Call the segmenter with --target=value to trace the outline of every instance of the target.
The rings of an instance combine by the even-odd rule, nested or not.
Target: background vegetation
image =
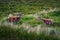
[[[27,23],[31,25],[32,26],[36,26],[38,23],[38,25],[42,24],[42,25],[44,24],[40,21],[39,21],[32,16],[28,17],[30,16],[25,16],[25,15],[34,14],[37,12],[41,11],[42,10],[49,10],[50,8],[54,9],[55,8],[60,9],[60,4],[60,0],[0,0],[0,20],[6,16],[9,16],[7,15],[12,14],[16,12],[22,12],[24,15],[22,18],[18,24],[25,23]],[[35,33],[27,33],[26,31],[22,30],[24,28],[16,29],[17,30],[12,29],[9,27],[4,26],[0,26],[0,39],[3,40],[9,40],[7,39],[12,40],[21,40],[19,39],[24,40],[60,40],[60,38],[51,36],[49,35],[50,36],[43,34],[43,33],[38,35]],[[53,19],[54,21],[54,27],[60,28],[60,10],[59,11],[49,12],[47,16],[44,15],[46,14],[42,14],[42,17],[45,18],[48,16],[48,17]]]

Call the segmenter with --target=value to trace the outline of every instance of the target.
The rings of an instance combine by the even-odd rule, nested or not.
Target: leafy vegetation
[[[12,40],[60,40],[60,38],[52,36],[44,35],[46,34],[42,33],[38,35],[34,33],[27,33],[27,31],[24,31],[23,28],[19,28],[15,30],[16,29],[12,29],[8,27],[2,26],[0,28],[0,39],[4,40],[9,40],[7,39]],[[3,38],[4,38],[5,39],[3,39]]]
[[[49,10],[50,8],[54,9],[55,8],[60,9],[60,4],[60,0],[2,0],[4,1],[0,0],[0,19],[1,21],[3,17],[4,19],[4,17],[10,15],[8,14],[12,14],[16,12],[22,12],[24,15],[20,21],[18,23],[20,26],[22,23],[26,23],[29,24],[33,27],[37,25],[41,25],[41,23],[44,27],[44,24],[43,23],[32,16],[27,16],[25,15],[36,14],[34,13],[39,12],[43,10]],[[49,36],[44,34],[45,33],[42,33],[38,35],[35,33],[27,33],[27,31],[22,28],[16,29],[16,30],[9,27],[4,26],[0,26],[0,39],[3,40],[9,40],[7,39],[12,40],[60,40],[60,38],[56,37],[54,37],[50,35]],[[48,17],[52,19],[53,19],[54,25],[54,27],[59,28],[60,26],[60,10],[59,11],[49,12],[46,17],[46,15],[45,14],[42,14],[43,19],[44,18]]]

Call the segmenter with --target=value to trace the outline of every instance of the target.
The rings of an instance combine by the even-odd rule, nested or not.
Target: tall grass
[[[26,33],[28,32],[22,29],[24,28],[19,28],[15,30],[16,29],[11,29],[10,27],[2,26],[0,26],[0,39],[3,40],[9,40],[7,39],[12,40],[60,40],[60,38],[52,36],[48,36],[43,33],[42,33],[38,35],[35,33]]]

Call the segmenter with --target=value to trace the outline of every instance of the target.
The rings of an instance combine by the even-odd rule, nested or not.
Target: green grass
[[[25,14],[22,18],[19,22],[18,25],[19,23],[19,25],[23,23],[27,23],[34,27],[34,26],[39,25],[43,24],[42,25],[44,24],[40,21],[39,21],[32,16],[28,17],[30,16],[25,16],[25,15],[30,14],[35,14],[35,13],[45,9],[45,10],[49,10],[49,8],[53,8],[51,9],[55,8],[55,7],[60,9],[60,0],[49,0],[51,1],[47,0],[40,0],[42,1],[38,0],[39,1],[35,0],[34,1],[32,0],[23,0],[25,1],[17,0],[9,0],[11,1],[7,0],[6,2],[2,1],[2,3],[0,0],[0,20],[6,16],[9,16],[7,15],[12,14],[16,12],[23,12],[21,13]],[[9,40],[12,40],[11,38],[16,38],[14,39],[13,40],[20,40],[18,39],[23,40],[60,40],[60,38],[51,36],[48,36],[42,33],[43,34],[37,35],[34,33],[29,33],[29,34],[24,30],[23,29],[23,28],[18,29],[16,30],[9,28],[5,26],[0,26],[0,40],[6,40],[9,38]],[[52,12],[48,13],[48,14],[46,17],[43,13],[42,17],[46,18],[48,16],[48,17],[53,19],[55,24],[54,25],[56,26],[53,26],[59,28],[60,26],[60,10],[56,12]],[[30,3],[30,1],[31,1],[31,2]],[[8,2],[8,3],[7,4],[7,2]],[[5,39],[3,39],[3,38],[4,38]]]
[[[9,39],[10,40],[14,39],[17,40],[60,40],[60,38],[52,36],[45,35],[44,33],[38,35],[34,33],[27,33],[27,31],[24,31],[23,28],[15,29],[17,30],[13,29],[12,29],[8,27],[4,26],[0,26],[0,39],[7,40]],[[3,39],[3,38],[4,38],[5,39]],[[11,39],[11,38],[12,38],[13,39]]]
[[[32,16],[26,16],[28,15],[22,17],[22,18],[18,24],[21,23],[26,23],[34,27],[35,26],[42,24],[44,24],[42,22],[38,20],[34,17]]]
[[[56,8],[59,8],[60,9],[60,3],[59,3],[60,2],[59,0],[56,1],[56,0],[51,0],[49,1],[47,0],[45,1],[45,0],[41,0],[41,1],[39,0],[37,1],[37,0],[32,1],[32,0],[24,0],[23,2],[22,0],[19,1],[19,0],[13,0],[12,1],[11,0],[9,1],[9,0],[6,1],[4,2],[3,0],[2,2],[0,1],[1,3],[0,3],[0,17],[1,15],[7,15],[11,13],[14,13],[14,12],[23,12],[24,14],[31,14],[41,10],[43,10],[43,9],[48,10],[49,8],[52,8],[52,9],[56,7]],[[48,3],[48,2],[50,2]],[[30,1],[31,1],[31,2]]]

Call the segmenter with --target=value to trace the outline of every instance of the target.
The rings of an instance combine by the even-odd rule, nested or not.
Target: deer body
[[[21,14],[17,14],[15,15],[9,15],[8,17],[8,21],[11,22],[17,22],[21,19],[22,15]]]
[[[47,19],[43,18],[38,15],[35,15],[38,20],[40,20],[47,25],[53,25],[53,23],[52,19],[47,18],[49,19]]]

